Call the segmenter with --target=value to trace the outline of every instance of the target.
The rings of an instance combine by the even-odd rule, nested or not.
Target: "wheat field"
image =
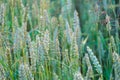
[[[120,80],[120,24],[120,0],[0,0],[0,80]]]

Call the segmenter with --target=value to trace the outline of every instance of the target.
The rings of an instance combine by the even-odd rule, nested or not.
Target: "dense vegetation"
[[[120,35],[119,37],[120,31],[120,11],[119,6],[120,8],[119,0],[0,0],[0,80],[120,80]]]

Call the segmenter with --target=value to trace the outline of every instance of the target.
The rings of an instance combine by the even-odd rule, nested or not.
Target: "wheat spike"
[[[43,39],[42,42],[43,45],[46,53],[48,53],[50,41],[50,36],[49,38],[50,35],[48,30],[47,29],[44,33]]]
[[[26,39],[27,35],[26,28],[26,22],[21,28],[17,28],[14,33],[13,36],[13,46],[14,54],[19,55],[21,54],[17,54],[15,53],[20,53],[20,51],[22,51],[26,46]],[[24,53],[23,51],[22,55],[22,57]]]
[[[5,9],[5,4],[3,4],[5,3],[1,4],[0,9],[0,25],[3,25],[4,23],[4,15],[5,11],[6,7]]]
[[[115,80],[119,80],[120,78],[120,56],[115,52],[113,52],[112,56],[113,54],[113,68],[115,72]]]
[[[19,27],[18,20],[18,19],[15,15],[14,20],[14,24],[15,28],[18,27]]]
[[[110,39],[111,41],[111,46],[115,52],[116,50],[117,52],[117,49],[114,38],[112,35]]]
[[[101,65],[100,65],[98,60],[90,48],[87,46],[87,50],[91,60],[93,63],[94,67],[95,67],[97,72],[100,74],[102,74],[102,69]]]
[[[55,44],[54,47],[55,47],[54,52],[55,50],[57,54],[60,54],[59,44],[58,37],[58,28],[55,28],[53,35],[53,43]]]
[[[33,76],[30,70],[28,65],[26,64],[21,63],[18,70],[19,70],[19,80],[34,80]]]
[[[7,47],[6,49],[6,53],[4,54],[6,54],[6,58],[9,66],[11,68],[12,61],[11,60],[11,55],[10,48]]]
[[[79,55],[77,42],[75,35],[75,32],[73,32],[72,36],[71,34],[72,40],[71,47],[74,54],[78,56]]]
[[[108,31],[111,31],[110,19],[110,16],[106,15],[106,20],[105,20],[107,24],[106,26]]]
[[[47,44],[48,41],[46,41],[46,43],[44,43],[44,47],[41,41],[39,35],[36,36],[36,44],[37,44],[37,59],[39,63],[44,62],[45,50],[48,51],[49,49],[48,49],[49,48],[49,43]],[[45,50],[44,50],[45,47]],[[45,37],[44,38],[45,39]],[[50,38],[48,37],[48,38]],[[49,53],[47,52],[47,53]],[[48,40],[48,39],[47,39]]]
[[[5,73],[4,69],[2,65],[0,65],[0,80],[6,80]]]
[[[81,45],[81,32],[79,20],[78,13],[75,9],[74,14],[74,20],[73,27],[74,25],[73,29],[74,27],[74,31],[77,43],[78,47],[79,52],[81,50],[79,50],[81,46],[80,43]]]
[[[74,76],[74,80],[84,80],[82,75],[79,71],[75,73]]]
[[[72,1],[71,0],[67,0],[67,9],[70,13],[71,12],[72,6]]]
[[[71,44],[72,39],[71,41],[71,36],[70,36],[72,33],[72,31],[69,24],[67,20],[66,21],[66,35],[68,44]]]
[[[74,31],[75,31],[80,28],[79,17],[78,18],[78,13],[75,9],[74,14],[74,25],[73,23],[74,27]]]
[[[27,80],[26,72],[24,64],[20,64],[19,69],[19,80]]]
[[[93,77],[94,74],[93,73],[92,64],[91,66],[90,60],[88,54],[85,54],[85,60],[88,68],[85,79],[88,80]]]
[[[47,10],[44,10],[44,15],[46,24],[50,24],[50,21],[49,16]]]
[[[52,17],[51,20],[51,24],[53,29],[57,28],[55,27],[58,26],[58,21],[56,17]]]
[[[54,71],[53,76],[53,80],[60,80],[58,77],[58,76]]]
[[[36,69],[36,62],[39,56],[35,55],[37,54],[37,44],[33,41],[31,41],[29,45],[30,50],[29,48],[30,52],[30,56],[29,57],[31,60],[31,67],[34,72]]]
[[[115,52],[112,53],[113,59],[114,64],[115,62],[119,62],[120,60],[119,54],[118,54]]]

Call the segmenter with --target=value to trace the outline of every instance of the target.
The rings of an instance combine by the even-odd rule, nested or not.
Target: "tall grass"
[[[113,0],[90,0],[92,1],[86,0],[30,0],[1,0],[0,3],[0,80],[119,80],[120,78],[120,50],[119,29],[119,5]]]

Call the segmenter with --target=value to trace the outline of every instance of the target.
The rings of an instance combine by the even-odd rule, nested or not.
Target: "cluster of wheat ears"
[[[61,6],[55,4],[59,4],[59,0],[55,2],[51,0],[0,0],[0,80],[120,80],[120,59],[119,52],[120,54],[119,25],[116,17],[113,21],[115,26],[113,26],[111,19],[112,18],[110,14],[100,15],[105,12],[100,10],[100,4],[97,4],[97,0],[83,0],[83,3],[80,5],[87,5],[80,9],[86,9],[81,12],[82,16],[83,21],[86,17],[88,17],[85,23],[80,23],[80,16],[78,16],[78,13],[73,4],[74,0],[60,0]],[[106,9],[114,10],[116,6],[111,4]],[[105,21],[100,17],[105,16]],[[87,15],[83,14],[82,13],[87,13]],[[104,22],[108,22],[105,25]],[[58,11],[58,7],[60,7],[59,9]],[[57,15],[55,14],[60,13]]]

